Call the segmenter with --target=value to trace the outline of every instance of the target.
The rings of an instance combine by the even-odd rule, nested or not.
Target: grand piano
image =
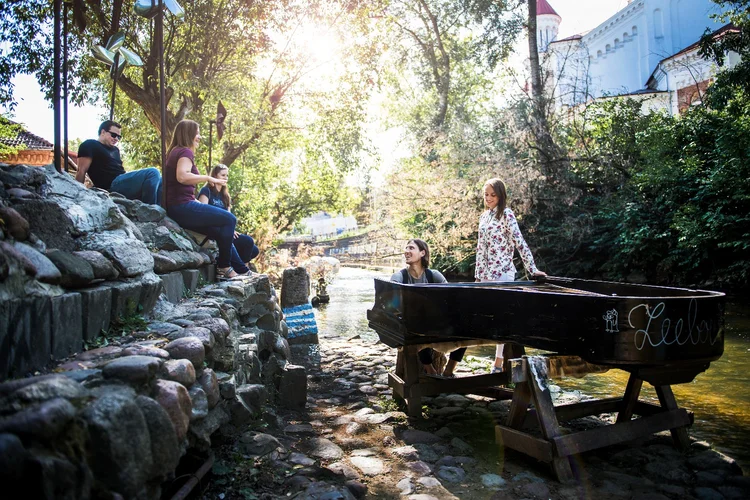
[[[425,284],[407,284],[375,279],[375,304],[367,313],[370,327],[375,330],[382,342],[399,350],[396,371],[388,376],[396,397],[405,399],[410,415],[419,415],[420,397],[446,392],[510,395],[513,399],[509,421],[497,427],[497,441],[551,464],[559,480],[570,480],[571,471],[567,462],[568,456],[669,428],[679,448],[688,446],[686,427],[692,424],[693,414],[677,406],[670,385],[690,382],[723,354],[725,294],[712,291],[553,277],[537,281]],[[478,375],[448,380],[426,379],[421,372],[415,353],[429,344],[443,351],[463,345],[506,343],[506,366],[505,373]],[[630,378],[623,397],[553,408],[545,380],[556,376],[577,375],[615,368],[629,371]],[[557,420],[605,412],[618,412],[616,430],[593,437],[585,432],[562,436]],[[533,404],[545,444],[521,430],[529,405]],[[644,380],[655,387],[661,405],[638,400]],[[546,351],[543,356],[525,357],[525,347]],[[498,389],[513,382],[514,391]]]

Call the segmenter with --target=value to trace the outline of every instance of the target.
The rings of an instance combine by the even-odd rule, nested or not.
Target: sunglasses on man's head
[[[113,139],[117,139],[120,140],[122,139],[122,135],[116,133],[111,131],[108,131],[108,132]]]

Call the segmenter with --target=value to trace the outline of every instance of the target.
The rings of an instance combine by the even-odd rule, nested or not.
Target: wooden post
[[[661,386],[654,386],[661,405],[666,410],[677,410],[678,408],[675,398],[672,391],[671,386],[667,385]],[[682,426],[678,427],[670,428],[670,432],[677,448],[683,453],[689,450],[690,446],[690,442],[686,426]]]
[[[420,369],[420,364],[418,356],[419,346],[406,346],[403,348],[404,354],[404,392],[407,399],[407,414],[412,417],[417,417],[421,416],[421,396],[417,395],[412,395],[412,387],[419,383]]]
[[[631,420],[636,406],[639,400],[639,397],[643,382],[642,380],[638,378],[633,374],[631,374],[628,381],[621,408],[616,419],[616,423],[620,423]]]
[[[544,438],[550,442],[559,436],[561,432],[547,383],[548,381],[547,374],[543,363],[537,363],[536,360],[542,361],[541,357],[526,358],[527,375],[525,384],[530,388],[533,403],[536,409],[537,418]],[[567,456],[560,456],[554,452],[551,464],[554,473],[560,482],[568,482],[574,479],[571,467]]]

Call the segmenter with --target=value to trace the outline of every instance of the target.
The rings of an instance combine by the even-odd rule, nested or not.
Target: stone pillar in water
[[[313,310],[309,300],[310,278],[306,270],[300,267],[284,269],[281,294],[281,305],[288,330],[287,339],[290,345],[299,344],[318,344],[318,332]]]

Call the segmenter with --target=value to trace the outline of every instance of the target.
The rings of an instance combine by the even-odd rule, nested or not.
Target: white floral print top
[[[509,208],[505,209],[503,216],[498,220],[495,216],[497,208],[485,211],[481,216],[479,223],[476,263],[475,278],[481,281],[500,281],[503,274],[511,272],[515,275],[516,269],[513,263],[514,249],[517,249],[528,272],[532,274],[537,271],[532,254],[521,233],[513,211]]]

